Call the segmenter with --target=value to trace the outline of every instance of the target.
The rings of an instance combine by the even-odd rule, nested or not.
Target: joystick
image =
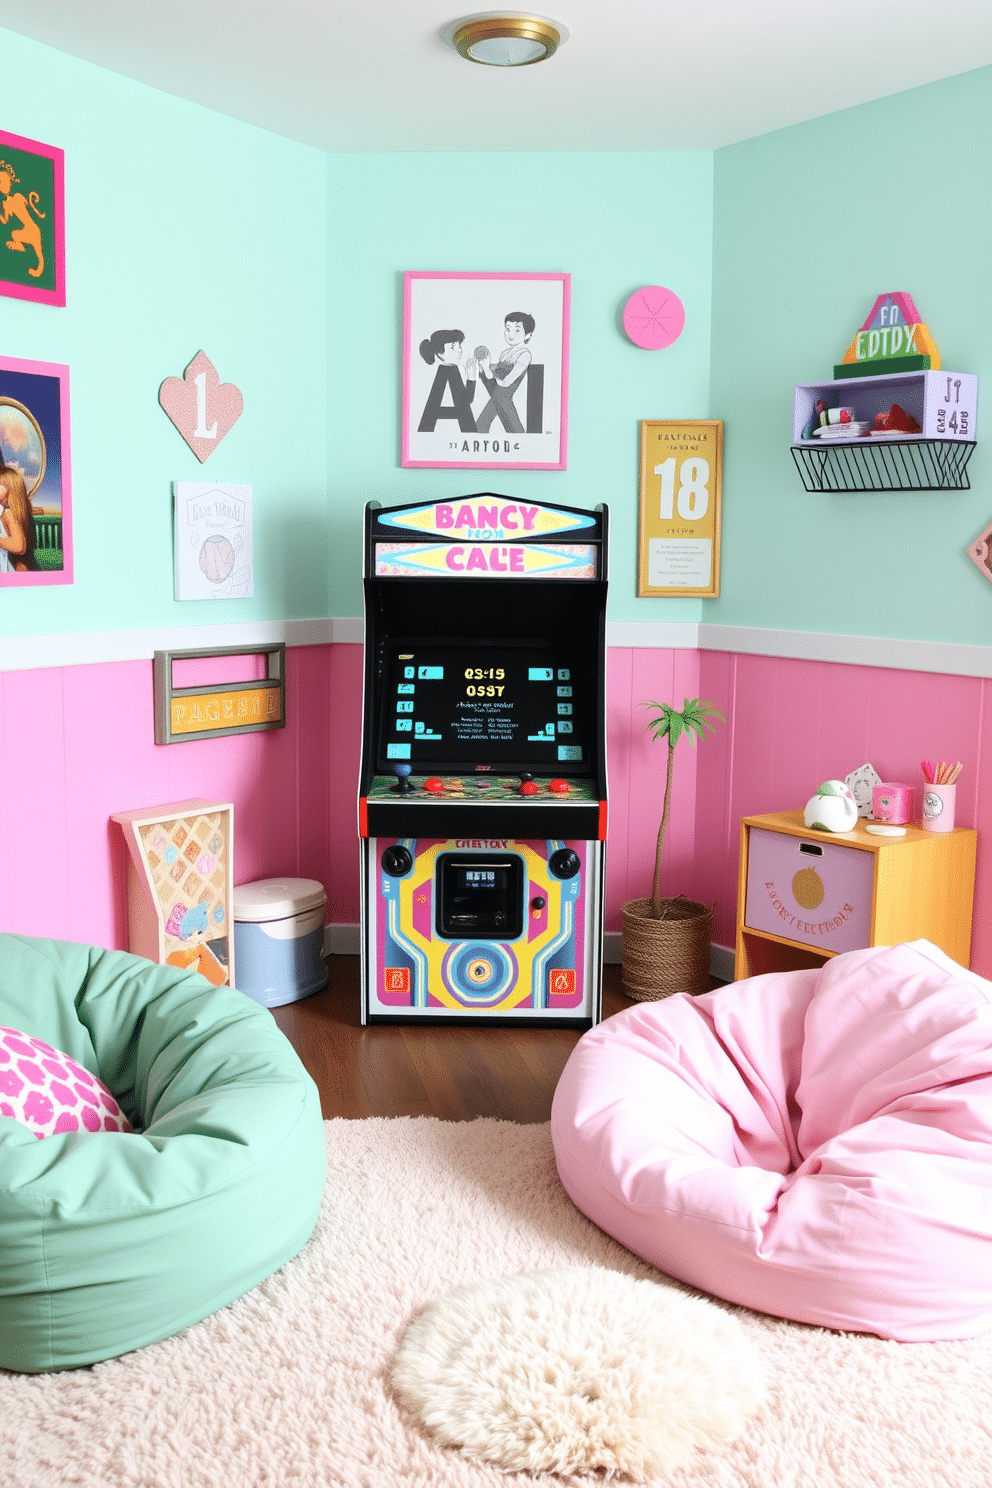
[[[573,849],[563,848],[554,852],[548,859],[548,866],[550,870],[557,878],[565,880],[573,878],[579,871],[581,867],[581,861],[578,855]]]
[[[391,877],[401,877],[406,875],[413,866],[413,858],[408,848],[400,844],[396,844],[383,851],[381,862],[383,871]]]
[[[393,767],[398,782],[392,788],[395,792],[403,794],[410,793],[413,789],[409,778],[412,772],[412,765],[408,763],[396,763]]]

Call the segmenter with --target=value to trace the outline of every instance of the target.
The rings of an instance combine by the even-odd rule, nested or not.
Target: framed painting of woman
[[[0,357],[0,585],[68,584],[73,582],[71,488],[69,448],[69,368],[63,365]]]

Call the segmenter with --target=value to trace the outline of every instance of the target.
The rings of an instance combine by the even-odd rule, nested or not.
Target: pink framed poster
[[[64,152],[58,148],[0,130],[0,295],[40,302],[61,307],[66,305],[64,226]]]
[[[451,273],[407,272],[404,277],[402,466],[418,468],[535,469],[564,470],[567,462],[567,411],[570,275],[561,273]]]
[[[0,586],[68,584],[73,582],[69,418],[69,368],[64,365],[0,357]]]

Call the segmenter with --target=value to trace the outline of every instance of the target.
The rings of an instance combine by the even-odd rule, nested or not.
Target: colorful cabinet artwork
[[[969,966],[977,836],[973,829],[959,828],[942,835],[909,825],[903,837],[881,837],[869,833],[864,819],[849,833],[828,833],[805,828],[801,811],[742,818],[739,874],[735,979],[766,973],[816,967],[840,952],[926,938],[963,966]]]
[[[234,984],[234,945],[231,920],[232,888],[233,804],[193,799],[169,804],[114,813],[111,819],[121,826],[128,849],[127,874],[128,942],[130,951],[153,961],[197,970],[215,985]]]

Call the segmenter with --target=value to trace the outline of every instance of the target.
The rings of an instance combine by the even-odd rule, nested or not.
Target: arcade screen
[[[397,762],[408,761],[414,769],[461,768],[484,764],[506,769],[529,769],[537,773],[579,773],[590,770],[589,742],[585,735],[588,704],[585,685],[571,658],[558,649],[485,643],[456,646],[432,643],[421,645],[410,643],[391,646],[385,658],[378,755],[379,768],[389,769]]]

